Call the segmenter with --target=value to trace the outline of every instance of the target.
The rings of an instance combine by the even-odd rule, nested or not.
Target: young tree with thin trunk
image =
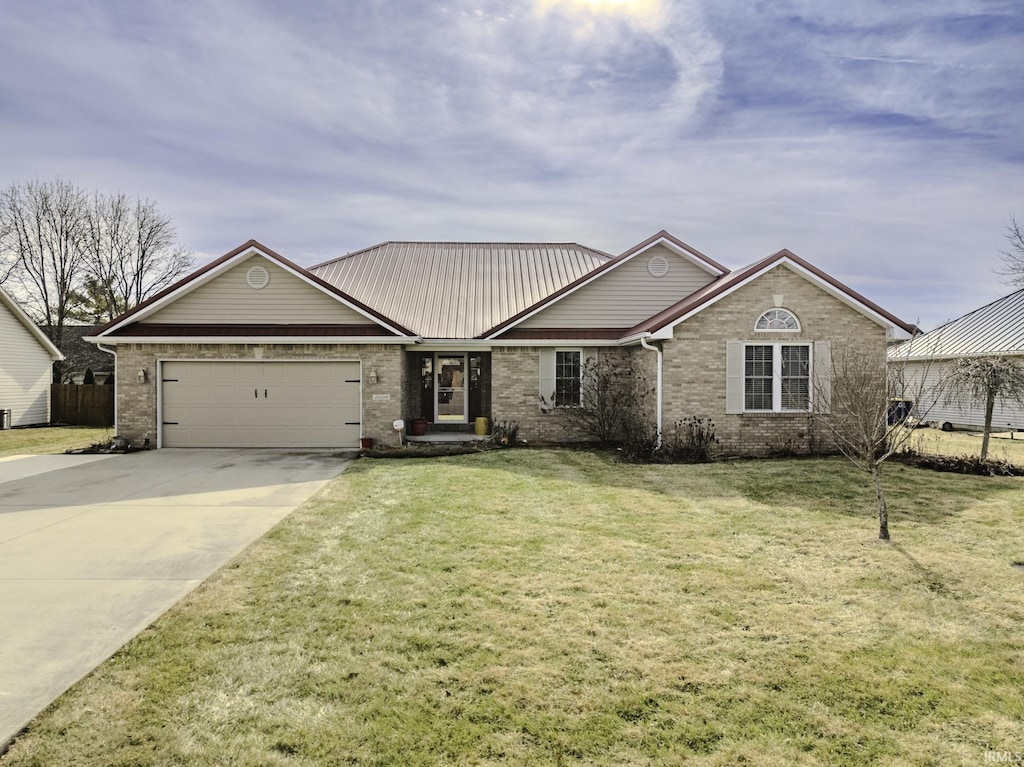
[[[894,399],[913,401],[917,420],[923,420],[938,399],[938,391],[924,387],[926,375],[910,380],[906,374],[906,364],[900,361],[888,362],[884,347],[849,344],[832,346],[829,376],[816,376],[815,396],[818,403],[814,416],[839,451],[857,467],[870,475],[877,502],[880,540],[889,540],[888,509],[882,474],[884,463],[905,448],[913,435],[913,428],[894,409]]]
[[[1024,405],[1024,365],[1008,356],[982,356],[956,359],[944,377],[947,402],[965,406],[972,406],[980,402],[985,402],[985,416],[982,447],[980,455],[981,460],[987,460],[994,408],[997,401],[1007,404],[1014,402]]]

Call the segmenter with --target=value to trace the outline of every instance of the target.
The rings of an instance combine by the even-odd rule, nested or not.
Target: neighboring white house
[[[53,362],[63,359],[63,355],[6,292],[0,289],[0,410],[11,410],[10,426],[25,426],[48,423],[50,414],[50,389]]]
[[[960,358],[987,356],[1012,356],[1024,363],[1024,288],[1008,295],[890,350],[890,360],[906,359],[908,379],[916,379],[924,373],[927,386],[936,387],[952,361]],[[963,406],[946,400],[946,396],[939,396],[928,412],[921,414],[922,420],[944,428],[982,428],[984,424],[984,402]],[[1024,430],[1024,409],[1018,403],[997,401],[993,414],[993,430]]]

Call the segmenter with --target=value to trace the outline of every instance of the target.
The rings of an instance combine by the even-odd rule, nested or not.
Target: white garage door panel
[[[359,362],[183,362],[169,361],[162,364],[162,445],[168,447],[357,447],[360,435]]]

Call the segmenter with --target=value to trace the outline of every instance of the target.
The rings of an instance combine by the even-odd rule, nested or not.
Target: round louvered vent
[[[669,270],[669,265],[667,260],[661,256],[653,256],[648,263],[648,270],[651,275],[657,278],[665,277]]]
[[[253,289],[258,290],[262,289],[268,285],[270,281],[270,272],[263,266],[257,265],[252,267],[247,271],[246,282]]]

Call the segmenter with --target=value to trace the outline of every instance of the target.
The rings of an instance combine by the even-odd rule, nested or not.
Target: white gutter
[[[651,345],[648,341],[649,333],[640,337],[640,343],[644,348],[655,352],[657,356],[656,402],[657,447],[660,447],[662,443],[663,419],[662,413],[663,407],[663,352],[659,347]]]

